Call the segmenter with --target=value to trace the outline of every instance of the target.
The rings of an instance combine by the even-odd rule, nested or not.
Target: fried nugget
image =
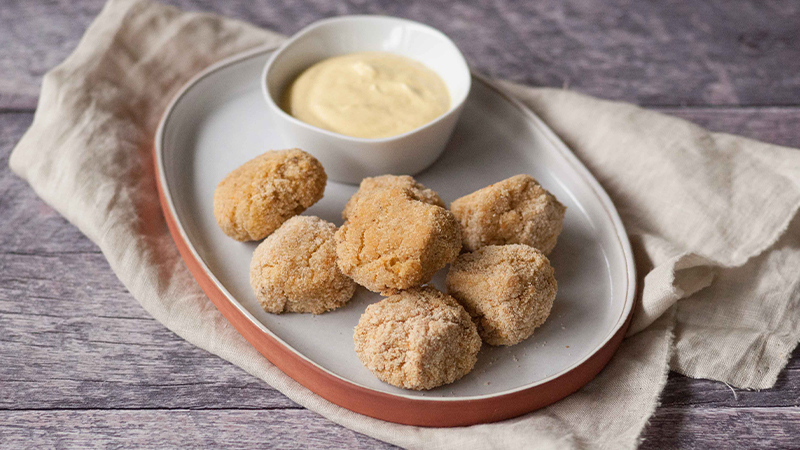
[[[288,220],[258,246],[254,252],[250,268],[250,283],[259,302],[265,311],[272,313],[292,312],[320,314],[343,306],[353,295],[356,288],[355,282],[340,272],[336,264],[335,244],[334,237],[336,226],[315,216],[297,216]]]
[[[342,272],[354,279],[357,283],[375,292],[390,293],[427,283],[439,269],[443,268],[459,254],[461,247],[461,238],[459,226],[452,213],[443,208],[413,199],[403,188],[386,188],[362,198],[348,219],[336,234],[336,244],[337,262]]]
[[[377,177],[369,178],[365,178],[361,183],[358,191],[351,197],[342,213],[342,219],[347,220],[358,203],[362,199],[381,190],[392,188],[399,188],[404,189],[411,198],[436,206],[445,207],[444,203],[436,192],[417,182],[413,177],[406,175],[399,176],[393,175],[383,175]]]
[[[214,215],[221,229],[229,236],[240,241],[259,240],[269,235],[288,219],[301,213],[323,197],[327,178],[324,169],[317,159],[298,148],[280,151],[269,151],[247,162],[227,175],[218,185],[214,194]]]
[[[548,255],[555,246],[558,236],[561,232],[566,208],[551,194],[539,185],[535,179],[528,175],[516,175],[460,198],[452,202],[451,210],[461,224],[464,248],[468,251],[474,251],[486,245],[523,244],[533,246]]]
[[[490,345],[514,345],[531,336],[535,328],[541,326],[549,316],[557,291],[557,284],[552,267],[544,254],[532,247],[520,244],[498,246],[486,246],[472,253],[461,254],[451,265],[446,281],[447,290],[471,315],[483,340]]]
[[[469,373],[474,367],[481,344],[476,328],[469,315],[453,298],[430,287],[422,287],[404,291],[369,306],[361,317],[354,333],[355,348],[361,362],[381,380],[395,386],[408,389],[425,390],[451,383]]]

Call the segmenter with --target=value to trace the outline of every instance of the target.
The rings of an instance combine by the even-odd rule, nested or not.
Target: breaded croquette
[[[259,302],[265,311],[272,313],[292,312],[320,314],[341,307],[352,297],[356,287],[355,282],[340,272],[335,262],[336,257],[334,235],[336,226],[315,216],[297,216],[288,220],[258,246],[254,252],[250,268],[250,283]]]
[[[458,220],[461,226],[464,247],[466,251],[474,251],[486,245],[525,244],[537,248],[547,256],[555,246],[562,229],[566,207],[528,175],[516,175],[453,201],[451,205],[451,210]]]
[[[259,240],[269,235],[288,219],[301,213],[322,198],[324,193],[327,177],[321,164],[316,158],[298,149],[279,151],[269,151],[247,162],[230,173],[219,183],[214,194],[214,215],[221,229],[229,236],[240,241]]]
[[[531,336],[535,328],[541,326],[548,317],[557,292],[557,284],[552,267],[544,254],[530,246],[519,244],[498,246],[486,246],[472,253],[461,254],[452,264],[446,279],[447,291],[462,304],[472,317],[483,340],[490,345],[514,345]]]
[[[346,221],[359,201],[365,197],[384,189],[393,188],[401,188],[407,191],[411,198],[436,206],[445,207],[444,203],[435,191],[427,188],[416,181],[413,177],[406,175],[399,176],[393,175],[384,175],[376,177],[370,178],[365,178],[361,183],[358,191],[350,199],[345,206],[342,217]]]
[[[359,284],[374,292],[390,293],[427,283],[438,270],[444,267],[459,254],[461,247],[460,229],[452,213],[443,208],[414,199],[403,187],[382,189],[359,200],[350,217],[336,233],[336,249],[339,268]]]
[[[451,383],[469,373],[474,367],[481,344],[476,328],[469,315],[453,298],[430,287],[422,287],[404,291],[369,306],[361,317],[354,333],[355,348],[361,362],[381,380],[395,386],[408,389],[425,390]]]

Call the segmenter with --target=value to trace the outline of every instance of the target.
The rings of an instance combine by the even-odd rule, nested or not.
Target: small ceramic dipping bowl
[[[404,19],[381,16],[344,16],[316,22],[297,33],[281,46],[269,59],[262,74],[262,89],[274,122],[287,147],[297,147],[310,153],[320,160],[330,180],[357,185],[365,177],[387,174],[416,174],[432,164],[442,153],[458,119],[471,86],[471,75],[465,59],[454,43],[440,31],[423,24]],[[432,121],[411,131],[392,137],[373,139],[351,137],[319,128],[296,119],[280,108],[281,97],[290,84],[303,70],[320,61],[334,56],[365,51],[380,51],[393,53],[419,61],[438,74],[448,87],[451,101],[450,110]]]

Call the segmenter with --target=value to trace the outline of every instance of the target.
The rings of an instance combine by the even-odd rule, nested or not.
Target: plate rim
[[[420,406],[431,406],[435,404],[448,404],[452,405],[508,399],[522,393],[551,384],[581,369],[586,365],[597,366],[597,357],[604,352],[608,354],[591,375],[576,388],[543,405],[523,411],[528,412],[556,401],[570,394],[592,379],[605,366],[616,351],[631,321],[636,293],[636,270],[630,243],[620,217],[609,196],[594,177],[565,144],[535,113],[522,103],[508,94],[493,82],[473,72],[472,78],[491,90],[513,106],[543,135],[572,168],[589,186],[613,224],[614,233],[621,248],[626,269],[625,302],[623,309],[615,324],[596,347],[575,363],[559,372],[532,383],[500,392],[464,397],[431,397],[423,398],[406,394],[381,391],[361,384],[330,371],[300,352],[284,341],[250,313],[219,281],[196,250],[178,217],[164,169],[165,131],[177,104],[199,82],[210,75],[229,66],[276,50],[281,46],[270,44],[254,48],[231,56],[209,66],[194,76],[177,91],[162,114],[155,136],[153,150],[156,183],[162,211],[167,222],[170,233],[191,273],[204,292],[232,325],[242,335],[263,354],[262,349],[251,340],[259,337],[246,335],[226,313],[218,302],[223,299],[252,325],[293,355],[324,374],[356,389],[368,391],[372,396],[405,400]],[[269,360],[296,381],[307,387],[303,380],[291,374],[268,356],[264,355]],[[377,416],[335,401],[333,402],[352,410],[376,417]],[[326,398],[326,396],[309,387],[313,391]],[[506,415],[495,420],[511,417]]]

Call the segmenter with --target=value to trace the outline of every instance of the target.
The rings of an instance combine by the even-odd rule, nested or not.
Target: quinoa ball
[[[490,345],[514,345],[531,336],[535,328],[541,326],[549,316],[557,291],[557,284],[552,267],[545,255],[533,247],[519,244],[500,246],[486,246],[474,252],[460,255],[451,266],[446,279],[447,290],[471,315],[483,340]]]
[[[277,151],[269,151],[247,162],[230,173],[219,183],[214,194],[214,215],[221,229],[229,236],[239,241],[261,240],[279,227],[288,219],[301,213],[323,197],[327,178],[325,171],[317,159],[299,149]]]
[[[556,245],[558,235],[561,233],[566,207],[528,175],[516,175],[453,201],[451,205],[451,210],[461,224],[464,248],[468,251],[474,251],[486,245],[523,244],[533,246],[548,255]]]
[[[459,254],[461,247],[460,229],[452,213],[441,207],[417,200],[401,188],[386,188],[361,199],[349,218],[336,233],[336,244],[337,262],[341,271],[369,290],[388,294],[427,283],[439,269],[443,268]]]
[[[343,306],[353,295],[356,288],[356,283],[340,272],[336,264],[334,235],[336,226],[315,216],[297,216],[288,220],[258,246],[254,252],[250,267],[250,282],[257,299],[265,311],[276,314],[290,312],[320,314]]]
[[[393,175],[384,175],[376,177],[368,178],[363,179],[358,190],[350,199],[346,205],[342,213],[342,217],[345,221],[350,216],[360,200],[381,190],[392,188],[402,188],[413,199],[444,208],[445,204],[441,199],[436,192],[417,182],[413,177],[406,175],[399,176]]]
[[[452,297],[429,287],[421,287],[404,291],[369,306],[361,317],[354,333],[355,349],[361,362],[382,381],[401,388],[417,390],[426,390],[454,382],[471,371],[476,363],[481,341],[474,324],[465,310]]]

